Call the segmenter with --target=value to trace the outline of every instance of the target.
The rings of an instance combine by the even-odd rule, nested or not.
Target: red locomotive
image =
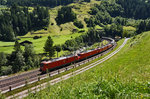
[[[40,71],[44,72],[43,73],[47,71],[48,70],[52,70],[65,66],[70,64],[76,62],[83,60],[98,54],[102,52],[107,50],[113,46],[114,42],[112,39],[112,42],[106,45],[101,48],[97,48],[97,49],[90,50],[83,52],[80,53],[80,54],[73,56],[75,55],[72,55],[68,56],[55,59],[47,61],[45,61],[41,62],[40,67]]]

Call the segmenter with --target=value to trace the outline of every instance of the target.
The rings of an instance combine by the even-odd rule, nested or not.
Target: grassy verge
[[[57,75],[50,78],[47,78],[42,80],[29,85],[25,86],[21,88],[16,89],[10,92],[5,93],[4,96],[9,96],[17,93],[22,91],[33,87],[41,84],[49,81],[56,78],[60,77],[64,75],[72,72],[86,66],[92,63],[93,63],[98,60],[101,59],[107,55],[112,52],[112,51],[103,56],[96,59],[85,64],[73,69],[67,71]],[[118,44],[118,46],[114,49],[116,49],[122,44],[124,40],[123,39],[119,41]]]
[[[149,51],[150,47],[149,45],[150,39],[150,32],[147,32],[130,39],[123,49],[113,57],[102,64],[99,65],[94,68],[87,71],[70,79],[66,80],[54,85],[55,86],[50,86],[45,89],[40,91],[35,94],[31,94],[25,99],[30,99],[34,98],[39,99],[44,97],[45,98],[54,98],[59,99],[63,98],[76,99],[81,98],[85,99],[90,98],[95,99],[99,98],[118,99],[118,98],[125,99],[140,99],[138,98],[145,99],[149,99],[150,95],[150,75],[149,77],[150,71],[150,59],[149,61],[150,57]]]

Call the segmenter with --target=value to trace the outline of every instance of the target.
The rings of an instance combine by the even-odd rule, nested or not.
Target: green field
[[[65,81],[59,83],[53,86],[50,86],[43,90],[35,94],[31,94],[26,98],[29,99],[35,98],[38,99],[44,98],[67,99],[94,99],[92,98],[98,99],[96,98],[105,99],[103,98],[112,99],[148,99],[150,96],[150,51],[149,53],[150,46],[149,41],[150,43],[150,32],[145,32],[135,37],[131,38],[122,50],[110,59],[100,65],[96,66],[96,67],[85,72],[79,75]]]
[[[135,28],[131,26],[125,26],[124,25],[123,30],[130,31],[136,31],[136,28]]]
[[[20,38],[22,39],[18,41],[21,42],[25,40],[27,40],[33,42],[34,48],[34,49],[36,52],[37,53],[43,53],[43,49],[46,39],[47,41],[47,36],[45,36],[39,39],[36,39],[36,40],[32,38]],[[74,33],[72,34],[64,35],[60,35],[52,36],[52,38],[54,42],[54,44],[61,44],[65,43],[65,41],[76,37],[81,35],[81,33]],[[7,53],[11,53],[13,50],[13,48],[14,42],[4,42],[0,41],[0,51]],[[6,47],[9,46],[11,47]],[[13,46],[10,46],[11,45]]]

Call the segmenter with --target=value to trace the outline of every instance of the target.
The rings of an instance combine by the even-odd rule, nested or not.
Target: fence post
[[[28,82],[26,78],[25,82],[25,86],[27,86]]]
[[[40,81],[40,77],[38,77],[38,81]]]
[[[11,91],[11,86],[9,86],[9,91]]]

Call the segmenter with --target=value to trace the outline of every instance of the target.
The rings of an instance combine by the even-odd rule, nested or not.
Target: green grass
[[[26,98],[28,99],[37,98],[35,99],[48,98],[53,98],[57,99],[61,98],[70,99],[76,99],[81,98],[85,99],[89,98],[90,99],[97,98],[120,99],[118,98],[125,99],[140,99],[138,98],[144,99],[148,99],[150,96],[150,75],[149,77],[150,71],[150,51],[149,53],[150,46],[149,41],[150,43],[150,32],[146,32],[139,35],[133,38],[131,38],[122,50],[110,59],[105,62],[104,63],[99,65],[94,68],[87,71],[77,76],[71,78],[65,81],[63,81],[53,86],[48,86],[46,89],[36,93],[37,94],[31,94]]]
[[[9,53],[13,51],[13,48],[14,42],[4,42],[0,41],[0,52],[2,52]]]
[[[123,30],[130,31],[136,31],[136,28],[135,28],[131,26],[123,26]]]
[[[103,27],[100,27],[98,24],[97,26],[96,24],[95,29],[103,29]]]
[[[36,52],[37,53],[43,53],[44,52],[43,49],[46,39],[47,41],[47,36],[45,36],[39,39],[34,40],[33,38],[20,38],[22,39],[18,41],[21,42],[25,40],[29,40],[29,41],[33,42],[34,48],[34,49]],[[60,35],[52,36],[52,38],[54,42],[54,44],[61,44],[65,43],[65,41],[76,37],[81,35],[83,33],[74,33],[72,34],[64,35]],[[0,52],[10,53],[14,50],[13,49],[14,42],[4,42],[0,41]],[[7,47],[8,46],[11,45],[13,46]],[[5,45],[6,47],[4,47]]]
[[[75,34],[62,35],[58,36],[60,35],[56,36],[52,36],[53,42],[54,40],[54,45],[57,44],[61,44],[65,43],[65,41],[76,37],[82,35],[79,33],[73,33]],[[42,38],[35,40],[34,40],[31,38],[27,39],[30,41],[33,42],[35,51],[38,53],[42,53],[43,52],[43,48],[46,40],[47,40],[47,37],[42,37]],[[25,39],[21,39],[21,41],[27,40],[26,39],[25,37]]]

